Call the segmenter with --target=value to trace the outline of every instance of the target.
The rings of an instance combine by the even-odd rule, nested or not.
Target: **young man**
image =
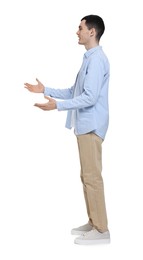
[[[102,143],[105,137],[107,131],[109,115],[108,110],[108,95],[109,73],[109,62],[99,43],[101,37],[104,32],[105,27],[102,18],[96,15],[89,15],[82,18],[77,33],[79,39],[78,43],[85,46],[86,51],[84,55],[83,62],[76,78],[75,83],[70,89],[53,89],[45,86],[36,78],[38,85],[32,85],[28,83],[25,83],[25,88],[32,92],[39,93],[44,93],[44,96],[47,98],[48,102],[43,104],[35,104],[36,107],[45,110],[51,110],[56,109],[60,111],[68,110],[66,127],[70,129],[73,127],[77,139],[81,168],[81,182],[82,180],[84,194],[88,217],[88,223],[77,228],[72,229],[71,233],[75,235],[81,235],[75,239],[75,243],[80,244],[92,244],[110,242],[110,236],[107,224],[107,219],[104,195],[103,179],[101,174],[102,168]],[[64,100],[65,101],[57,101],[50,97],[52,97]]]

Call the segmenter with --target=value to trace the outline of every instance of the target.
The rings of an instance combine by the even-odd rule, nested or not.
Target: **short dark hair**
[[[105,25],[103,20],[100,16],[96,15],[89,15],[84,17],[80,20],[82,21],[83,20],[87,21],[85,23],[89,30],[93,28],[95,28],[96,32],[97,32],[96,39],[99,41],[104,32],[105,28]]]

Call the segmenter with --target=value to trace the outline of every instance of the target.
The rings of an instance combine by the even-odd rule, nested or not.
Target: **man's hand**
[[[44,89],[45,89],[44,85],[36,78],[36,81],[39,83],[37,85],[33,85],[28,83],[24,83],[25,86],[23,86],[31,92],[38,93],[44,93]]]
[[[46,99],[48,99],[48,102],[46,103],[41,104],[37,103],[33,106],[35,106],[43,110],[48,111],[53,110],[57,108],[56,102],[57,101],[52,98],[48,97],[45,96]]]

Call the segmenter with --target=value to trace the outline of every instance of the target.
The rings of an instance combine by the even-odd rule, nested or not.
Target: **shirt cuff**
[[[58,111],[62,111],[63,110],[62,106],[62,102],[57,101],[56,103],[57,109]]]

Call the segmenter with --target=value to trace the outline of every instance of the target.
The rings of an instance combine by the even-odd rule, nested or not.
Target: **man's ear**
[[[95,28],[91,28],[91,31],[90,36],[95,36],[96,34]]]

